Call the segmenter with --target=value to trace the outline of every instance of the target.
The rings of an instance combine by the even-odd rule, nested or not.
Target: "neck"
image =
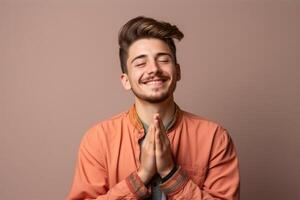
[[[142,121],[148,125],[152,122],[153,116],[154,114],[159,113],[164,125],[165,125],[172,120],[175,110],[175,103],[172,95],[171,97],[160,103],[153,104],[153,103],[146,102],[136,98],[135,101],[136,110],[139,117]]]

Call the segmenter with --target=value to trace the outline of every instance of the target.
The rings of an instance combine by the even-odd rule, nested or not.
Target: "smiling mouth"
[[[159,85],[163,84],[166,80],[167,79],[154,79],[152,80],[147,80],[142,82],[143,84],[150,85]]]
[[[160,79],[158,80],[150,80],[143,83],[145,84],[159,84],[165,82],[165,80]]]

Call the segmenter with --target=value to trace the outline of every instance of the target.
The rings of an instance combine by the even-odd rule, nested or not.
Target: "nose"
[[[148,74],[156,74],[161,72],[161,69],[158,63],[156,62],[158,61],[152,60],[153,61],[149,62],[148,69]]]

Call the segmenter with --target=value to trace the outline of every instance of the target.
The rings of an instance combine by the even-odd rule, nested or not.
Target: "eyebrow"
[[[136,56],[136,57],[132,59],[131,63],[132,63],[136,60],[138,59],[147,57],[148,56],[144,54],[140,54],[142,55]],[[159,53],[155,56],[162,56],[166,55],[170,57],[171,59],[172,57],[173,56],[169,53],[168,53],[163,52]]]
[[[132,59],[131,63],[133,63],[135,60],[146,57],[146,55],[144,54],[142,54]]]

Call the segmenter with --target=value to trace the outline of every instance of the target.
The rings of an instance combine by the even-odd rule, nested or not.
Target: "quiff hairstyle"
[[[152,18],[148,18],[143,16],[139,16],[128,21],[120,30],[118,39],[119,43],[119,55],[121,67],[123,73],[127,73],[127,68],[126,64],[128,57],[128,49],[132,43],[139,39],[146,38],[155,38],[159,39],[163,41],[167,44],[171,51],[175,64],[177,64],[176,53],[176,47],[174,42],[174,38],[180,41],[184,36],[184,35],[176,26],[166,22],[162,21],[158,21]]]

